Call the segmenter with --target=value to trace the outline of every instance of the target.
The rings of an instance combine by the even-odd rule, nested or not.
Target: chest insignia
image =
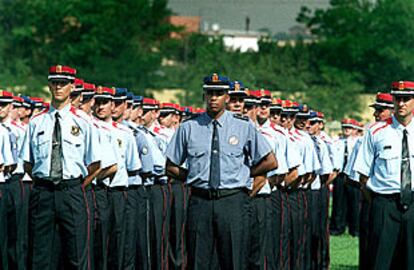
[[[79,136],[80,132],[80,130],[78,126],[72,126],[71,129],[71,134],[75,136]]]
[[[117,141],[120,149],[121,147],[122,149],[122,140],[121,139],[117,139]]]
[[[233,135],[229,137],[228,143],[231,145],[237,145],[239,142],[239,140],[237,136]]]

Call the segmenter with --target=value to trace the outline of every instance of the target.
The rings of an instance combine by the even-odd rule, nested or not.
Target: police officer
[[[30,196],[30,226],[29,269],[53,269],[53,260],[56,256],[53,244],[55,235],[59,234],[63,250],[62,257],[66,265],[75,269],[87,269],[90,265],[90,252],[88,240],[91,219],[86,195],[87,189],[82,185],[83,181],[87,182],[99,172],[100,161],[96,154],[97,150],[90,124],[77,114],[77,110],[70,105],[70,97],[76,73],[76,69],[60,65],[49,68],[49,86],[52,96],[50,108],[32,119],[26,132],[20,157],[25,161],[25,171],[29,173],[34,182],[33,190]]]
[[[347,204],[347,195],[345,191],[345,186],[346,176],[343,171],[348,161],[348,158],[352,151],[354,146],[357,139],[356,135],[357,129],[356,131],[355,119],[347,118],[342,120],[341,124],[342,128],[342,137],[336,142],[337,148],[337,153],[340,158],[341,167],[337,176],[333,183],[333,200],[331,220],[330,227],[330,235],[339,235],[343,234],[346,228],[347,222]]]
[[[244,114],[244,100],[248,95],[243,83],[242,83],[238,81],[233,81],[235,82],[231,82],[229,91],[228,92],[230,99],[228,103],[227,104],[227,110],[242,115]]]
[[[365,196],[362,196],[361,205],[359,224],[359,269],[369,269],[368,261],[368,245],[369,227],[369,223],[370,203],[367,201]],[[381,93],[377,93],[375,102],[369,106],[374,109],[373,115],[376,122],[384,122],[392,116],[394,107],[392,94],[387,93],[383,93],[379,92]],[[348,180],[353,182],[351,185],[352,187],[360,189],[360,185],[359,180],[360,177],[358,172],[353,169],[355,162],[357,156],[359,151],[362,144],[363,139],[361,136],[356,143],[351,154],[347,165],[344,171],[348,176]]]
[[[414,106],[414,82],[402,81],[392,83],[391,93],[393,97],[395,109],[394,116],[385,122],[379,122],[371,127],[364,138],[353,169],[360,173],[360,181],[364,193],[371,202],[370,219],[370,236],[368,245],[369,259],[369,266],[373,269],[412,269],[414,265],[414,246],[413,227],[414,216],[412,200],[413,180],[411,165],[414,161],[412,153],[414,126],[412,121]]]
[[[265,173],[277,167],[276,159],[265,139],[258,133],[253,125],[245,118],[228,112],[225,108],[229,98],[227,92],[229,88],[229,82],[228,78],[214,74],[205,78],[203,88],[208,111],[184,122],[176,132],[167,150],[167,173],[173,177],[191,184],[191,194],[188,212],[188,232],[187,237],[188,259],[188,268],[193,269],[209,269],[212,255],[216,249],[221,269],[245,269],[247,266],[245,261],[246,241],[247,234],[245,221],[247,217],[246,206],[248,199],[246,188],[250,174],[254,177]],[[187,160],[188,170],[180,167]]]
[[[310,260],[309,265],[305,265],[307,269],[327,269],[329,266],[329,254],[328,250],[329,246],[328,219],[328,210],[329,202],[328,183],[330,178],[334,178],[332,174],[334,169],[327,143],[322,139],[321,134],[322,124],[324,121],[324,117],[322,113],[314,111],[311,111],[309,117],[309,125],[307,129],[314,142],[319,161],[321,166],[311,183],[310,192],[307,197],[308,199],[308,203],[310,224],[310,238],[308,239],[309,249],[305,251],[308,252],[310,256]]]

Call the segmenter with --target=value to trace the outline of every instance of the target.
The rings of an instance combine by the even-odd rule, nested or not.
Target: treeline
[[[85,79],[98,83],[132,88],[136,93],[144,93],[144,89],[171,88],[181,88],[186,90],[181,98],[182,103],[198,105],[202,103],[200,82],[203,76],[216,71],[242,81],[249,88],[264,88],[281,91],[284,97],[297,93],[303,94],[300,99],[321,110],[331,119],[339,119],[346,115],[357,117],[362,106],[356,95],[363,93],[373,93],[387,90],[391,80],[414,80],[414,0],[332,0],[329,9],[308,10],[305,6],[298,15],[298,22],[309,28],[316,42],[305,44],[298,40],[295,46],[277,47],[274,41],[261,40],[259,53],[229,52],[224,46],[221,39],[208,37],[197,34],[174,40],[169,39],[170,31],[180,31],[167,23],[167,18],[171,13],[167,8],[167,0],[125,0],[121,1],[113,0],[70,1],[56,0],[1,0],[0,5],[0,66],[0,86],[7,87],[18,85],[26,85],[21,91],[32,93],[40,90],[45,83],[45,73],[49,65],[59,62],[78,67]]]

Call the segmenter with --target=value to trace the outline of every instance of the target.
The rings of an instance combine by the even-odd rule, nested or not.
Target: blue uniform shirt
[[[356,142],[354,146],[351,154],[348,159],[348,162],[345,168],[344,172],[348,177],[348,179],[359,182],[359,173],[353,169],[356,159],[359,150],[362,143],[363,139],[361,136]]]
[[[250,174],[250,165],[255,165],[263,158],[272,151],[266,140],[247,119],[237,116],[226,110],[218,120],[218,129],[220,149],[220,182],[219,189],[229,189],[234,188],[247,187]],[[211,156],[211,145],[213,130],[212,119],[206,112],[191,119],[184,121],[172,138],[167,150],[167,158],[173,163],[177,165],[182,165],[187,158],[188,172],[187,183],[199,188],[209,189],[210,160]]]
[[[370,177],[370,181],[367,182],[367,187],[376,193],[385,194],[391,194],[400,192],[401,161],[403,130],[406,129],[408,133],[408,140],[410,159],[410,164],[411,172],[414,172],[414,125],[413,121],[406,127],[403,126],[393,117],[386,122],[380,122],[372,126],[365,135],[354,166],[354,170],[363,175]],[[414,173],[412,173],[412,186],[414,189]]]
[[[59,111],[62,141],[62,150],[63,156],[62,161],[63,175],[63,179],[68,179],[88,176],[87,166],[92,163],[101,161],[97,154],[99,150],[99,139],[95,137],[92,131],[92,127],[88,120],[80,116],[77,110],[69,104]],[[46,110],[32,118],[27,128],[20,156],[24,161],[32,164],[32,175],[38,178],[48,178],[50,173],[51,156],[52,148],[52,139],[55,122],[55,115],[57,111],[52,105],[50,109]]]
[[[320,176],[332,173],[334,168],[330,157],[329,152],[327,145],[323,139],[319,136],[314,136],[315,140],[314,141],[315,147],[320,165],[320,169],[315,172],[316,174],[316,179],[312,182],[311,187],[312,190],[318,190],[322,187],[321,186]]]

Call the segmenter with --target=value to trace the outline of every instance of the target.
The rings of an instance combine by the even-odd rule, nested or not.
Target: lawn
[[[358,269],[358,237],[352,237],[347,233],[340,236],[330,236],[330,250],[331,268],[329,269],[335,270]]]

